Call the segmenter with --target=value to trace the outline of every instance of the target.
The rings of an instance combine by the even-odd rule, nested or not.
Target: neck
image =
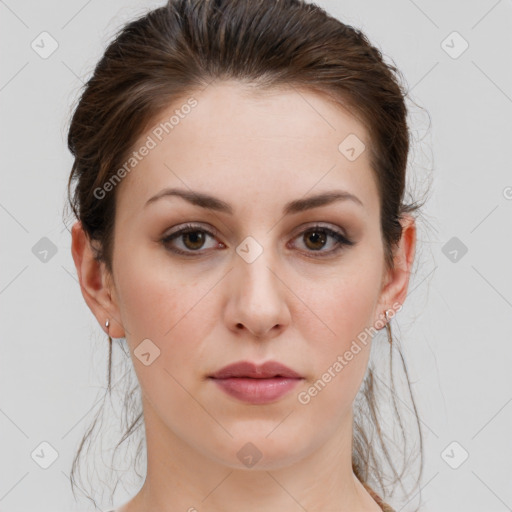
[[[257,512],[264,511],[297,512],[318,512],[329,510],[352,512],[372,512],[381,510],[352,472],[352,415],[343,422],[343,426],[321,445],[312,447],[309,453],[300,455],[280,466],[276,458],[265,466],[256,465],[248,469],[229,466],[195,449],[158,420],[151,407],[145,404],[144,411],[146,426],[147,458],[147,474],[144,484],[138,494],[119,510],[123,512],[140,512],[146,510],[199,512],[204,509],[213,512]],[[233,442],[233,451],[237,451],[237,443]]]

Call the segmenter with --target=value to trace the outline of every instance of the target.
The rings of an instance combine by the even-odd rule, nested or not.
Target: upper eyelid
[[[339,243],[347,245],[355,245],[355,241],[350,236],[346,234],[345,230],[330,225],[326,225],[321,222],[315,222],[311,224],[302,225],[296,228],[292,237],[292,240],[296,238],[308,230],[316,228],[334,232],[332,234],[328,233],[328,236],[334,237],[336,235],[341,236],[342,241],[337,240]],[[219,231],[212,227],[206,227],[200,224],[195,224],[192,222],[188,222],[178,228],[169,234],[163,236],[162,239],[166,243],[179,238],[179,237],[188,232],[200,231],[204,232],[209,236],[215,238],[219,237]],[[192,253],[201,251],[189,251]]]
[[[164,239],[189,231],[202,231],[207,233],[212,236],[219,236],[219,231],[212,227],[207,227],[200,225],[196,225],[192,223],[187,223],[181,226],[180,226],[171,232],[163,236]]]
[[[203,231],[213,236],[220,236],[220,232],[216,229],[210,226],[206,227],[200,224],[195,224],[192,222],[188,222],[169,233],[163,236],[163,238],[167,238],[179,234],[183,232],[195,230],[198,231]],[[300,234],[309,229],[320,228],[333,231],[350,240],[350,238],[343,229],[321,222],[314,222],[312,223],[307,223],[298,227],[293,230],[295,236]]]

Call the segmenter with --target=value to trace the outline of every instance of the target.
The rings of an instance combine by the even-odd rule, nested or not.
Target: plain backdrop
[[[373,44],[397,65],[407,81],[411,102],[411,129],[415,138],[410,165],[413,190],[419,196],[428,184],[432,193],[418,226],[418,262],[405,307],[391,325],[401,340],[425,434],[425,467],[421,486],[422,512],[504,512],[512,509],[512,339],[510,328],[512,313],[512,170],[509,159],[512,140],[512,2],[504,0],[443,1],[409,0],[328,0],[316,2],[343,21],[363,30]],[[0,369],[0,512],[93,510],[90,503],[81,498],[75,504],[69,485],[70,465],[80,439],[96,411],[106,380],[107,339],[81,296],[71,255],[69,227],[62,222],[66,185],[72,161],[66,145],[66,130],[74,100],[114,32],[126,21],[163,2],[108,0],[36,1],[0,0],[0,130],[1,181],[0,196],[1,255],[0,276],[1,346]],[[413,510],[419,495],[407,502],[391,501],[400,510]],[[138,490],[130,486],[115,498],[118,506]],[[375,343],[386,344],[380,334]]]

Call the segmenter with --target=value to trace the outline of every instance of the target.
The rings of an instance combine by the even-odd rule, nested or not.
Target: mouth
[[[276,361],[268,361],[261,365],[248,361],[242,361],[228,365],[208,377],[217,379],[234,378],[249,378],[258,379],[279,378],[277,377],[298,379],[303,378],[299,373]]]
[[[225,393],[241,401],[252,404],[265,404],[277,401],[284,396],[300,382],[305,379],[299,373],[278,362],[272,361],[259,365],[246,361],[229,365],[208,377]]]

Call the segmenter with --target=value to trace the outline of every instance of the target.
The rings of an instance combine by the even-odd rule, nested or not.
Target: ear
[[[416,230],[415,219],[410,214],[401,219],[402,229],[402,235],[400,240],[394,251],[394,269],[387,270],[384,277],[377,312],[382,320],[385,311],[389,310],[390,317],[394,316],[402,307],[406,297],[407,293],[412,265],[414,261],[416,244]]]
[[[104,263],[97,261],[94,257],[94,252],[89,239],[84,231],[80,221],[78,221],[71,227],[72,243],[71,250],[78,276],[82,294],[87,304],[105,332],[109,333],[112,338],[121,338],[126,336],[122,324],[111,276],[107,271]],[[107,319],[109,320],[109,328],[104,327]]]

